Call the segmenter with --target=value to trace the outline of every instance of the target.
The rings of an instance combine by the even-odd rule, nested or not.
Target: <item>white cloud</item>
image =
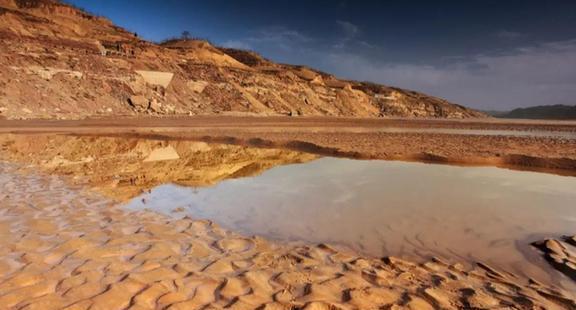
[[[513,31],[505,30],[501,30],[495,34],[498,38],[506,40],[514,40],[526,37],[526,35],[522,33]]]
[[[332,42],[317,41],[298,31],[284,27],[270,27],[251,32],[249,36],[240,40],[233,40],[223,43],[224,46],[255,50],[281,62],[307,64],[316,67],[345,78],[370,81],[411,89],[448,99],[457,103],[481,109],[509,109],[522,106],[550,104],[576,104],[576,39],[521,47],[505,52],[445,58],[443,65],[386,62],[385,55],[375,59],[377,50],[383,50],[359,39],[362,30],[356,25],[343,21],[337,21],[341,35]],[[511,33],[502,33],[501,36],[516,36]]]
[[[416,90],[443,97],[458,103],[478,108],[493,109],[506,109],[522,106],[563,103],[564,104],[576,104],[576,40],[559,41],[516,49],[505,55],[480,55],[455,60],[448,65],[440,66],[384,63],[349,53],[329,53],[325,59],[323,67],[343,77],[361,80],[368,80]]]
[[[372,49],[376,48],[376,46],[366,41],[365,41],[361,40],[363,41],[358,41],[358,44],[363,47],[368,49]]]
[[[269,27],[261,29],[253,33],[253,35],[248,38],[247,37],[247,41],[253,44],[274,44],[278,47],[285,49],[289,49],[296,45],[301,44],[312,41],[312,39],[298,31],[284,27],[279,26],[277,27]]]
[[[238,49],[249,50],[253,49],[251,45],[244,41],[238,40],[229,40],[219,44],[222,46],[228,48],[233,48]]]
[[[313,39],[302,33],[296,30],[280,26],[272,26],[250,32],[247,37],[240,39],[230,40],[222,43],[222,45],[235,48],[248,49],[256,49],[260,46],[264,46],[268,48],[277,48],[286,51],[290,50],[294,48],[313,41]]]
[[[345,48],[347,44],[356,38],[360,32],[360,27],[350,22],[346,21],[338,20],[336,23],[341,33],[341,36],[333,46],[333,48],[340,49]]]
[[[355,36],[360,32],[360,28],[356,25],[350,22],[346,21],[338,20],[336,22],[339,27],[346,37],[350,37],[351,38]]]

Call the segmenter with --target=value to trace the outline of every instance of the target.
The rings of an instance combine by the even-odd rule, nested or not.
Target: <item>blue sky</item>
[[[206,38],[218,45],[255,50],[270,59],[281,62],[308,65],[350,79],[367,80],[416,90],[439,96],[464,105],[482,109],[507,109],[523,106],[551,104],[576,104],[576,1],[518,1],[514,0],[500,1],[287,1],[227,1],[221,0],[203,1],[69,0],[74,4],[94,13],[108,17],[117,24],[137,33],[145,39],[156,41],[178,35],[185,30],[198,37]]]

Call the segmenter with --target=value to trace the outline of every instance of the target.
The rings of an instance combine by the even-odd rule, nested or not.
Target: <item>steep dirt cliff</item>
[[[177,114],[188,115],[211,114],[311,115],[373,117],[431,117],[454,118],[484,117],[484,114],[440,99],[415,92],[376,84],[342,80],[328,74],[304,67],[274,63],[252,52],[214,47],[208,42],[193,40],[173,40],[158,44],[145,41],[107,20],[54,0],[0,0],[0,118],[75,118],[150,114],[155,115]]]

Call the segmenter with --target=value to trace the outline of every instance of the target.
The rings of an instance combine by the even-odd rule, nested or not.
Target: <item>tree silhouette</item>
[[[189,31],[183,31],[181,35],[182,39],[188,40],[189,38],[190,40],[191,35]]]

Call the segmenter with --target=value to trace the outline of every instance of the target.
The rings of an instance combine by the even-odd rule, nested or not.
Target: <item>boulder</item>
[[[158,113],[162,112],[162,103],[155,99],[152,99],[150,102],[150,104],[149,109],[153,111],[154,112]]]
[[[147,110],[150,106],[150,102],[146,97],[139,95],[134,95],[129,98],[129,102],[135,109],[139,111],[143,111]]]
[[[188,81],[187,84],[188,86],[193,92],[198,93],[202,93],[209,83],[206,81],[199,80],[197,81]]]

